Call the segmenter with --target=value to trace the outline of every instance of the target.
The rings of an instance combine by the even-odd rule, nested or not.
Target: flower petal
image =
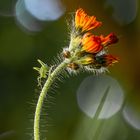
[[[101,22],[97,21],[95,16],[88,16],[82,8],[80,8],[76,11],[75,18],[75,27],[81,29],[82,29],[83,33],[84,31],[88,31],[98,27],[102,24]]]

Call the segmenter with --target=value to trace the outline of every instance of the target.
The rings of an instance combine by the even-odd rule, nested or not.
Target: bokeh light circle
[[[90,76],[84,79],[80,86],[79,87],[77,93],[77,99],[79,107],[86,115],[92,118],[94,117],[97,111],[101,103],[102,105],[102,109],[101,107],[100,112],[98,118],[100,119],[104,119],[109,118],[120,110],[122,106],[124,97],[123,91],[121,87],[117,81],[109,76],[101,75],[103,76]],[[103,102],[102,101],[103,96],[106,94],[106,90],[109,89],[107,94]]]

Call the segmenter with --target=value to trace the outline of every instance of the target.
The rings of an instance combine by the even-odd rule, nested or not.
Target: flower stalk
[[[59,65],[58,66],[49,76],[48,74],[48,77],[43,87],[38,100],[36,107],[35,115],[34,120],[34,140],[40,140],[40,134],[39,130],[40,120],[41,111],[43,104],[45,98],[48,92],[48,91],[56,78],[61,72],[62,70],[66,68],[67,64],[67,63],[68,62],[64,61]]]

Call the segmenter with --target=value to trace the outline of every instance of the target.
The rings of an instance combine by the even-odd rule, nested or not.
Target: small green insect
[[[39,67],[33,67],[34,70],[38,71],[39,75],[37,79],[38,81],[38,86],[42,87],[41,82],[43,81],[41,80],[47,78],[47,77],[49,73],[49,66],[46,65],[48,64],[46,64],[40,60],[39,59],[37,60],[41,65],[40,69]]]

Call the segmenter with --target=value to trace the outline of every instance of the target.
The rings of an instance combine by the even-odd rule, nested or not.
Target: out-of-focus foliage
[[[77,94],[76,94],[81,83],[86,77],[93,74],[84,73],[69,78],[65,78],[65,82],[61,83],[54,93],[50,92],[51,97],[45,102],[44,106],[42,127],[46,133],[42,134],[47,136],[48,140],[89,140],[93,139],[98,140],[139,140],[140,126],[140,118],[139,114],[140,110],[140,60],[140,42],[139,37],[140,11],[137,1],[131,0],[128,2],[125,0],[119,0],[115,3],[116,0],[100,0],[102,1],[94,0],[65,0],[59,1],[60,7],[55,2],[55,6],[62,12],[54,21],[43,21],[38,18],[27,9],[27,7],[16,7],[19,1],[13,0],[1,0],[0,5],[0,140],[26,140],[32,138],[26,136],[28,132],[32,136],[32,122],[35,105],[40,89],[37,86],[37,73],[32,68],[37,65],[37,59],[40,59],[49,65],[60,50],[68,44],[69,40],[69,33],[66,22],[66,18],[69,22],[71,15],[77,8],[82,7],[89,15],[96,15],[98,19],[102,21],[104,28],[97,29],[94,31],[98,34],[107,34],[114,31],[119,37],[119,43],[115,45],[111,52],[118,55],[120,59],[119,63],[110,69],[111,73],[108,74],[118,81],[124,93],[124,98],[123,103],[117,102],[121,107],[119,111],[109,118],[103,119],[91,118],[82,112],[78,105],[77,98]],[[15,14],[19,10],[20,15]],[[19,17],[21,22],[27,24],[22,24],[19,21]],[[46,117],[46,110],[48,115]],[[93,94],[96,95],[95,91]]]

